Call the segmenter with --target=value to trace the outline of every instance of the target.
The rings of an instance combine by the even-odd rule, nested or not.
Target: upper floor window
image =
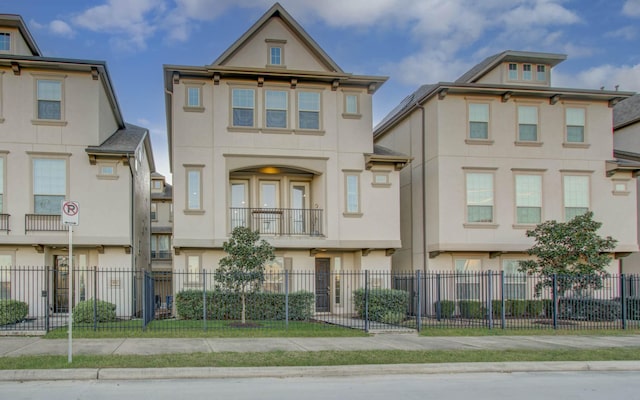
[[[537,224],[541,222],[542,216],[541,212],[542,210],[542,177],[538,175],[523,174],[515,176],[516,217],[516,224]]]
[[[565,220],[568,221],[579,215],[586,213],[589,209],[590,200],[589,199],[590,195],[589,184],[589,176],[583,175],[565,175],[563,178],[564,202]]]
[[[1,34],[0,32],[0,51],[10,51],[11,43],[11,34],[6,32],[2,32]]]
[[[494,177],[493,173],[480,173],[475,172],[466,174],[466,188],[467,220],[468,223],[490,223],[494,222],[494,215],[493,211],[494,205],[494,192],[493,181]]]
[[[536,80],[541,81],[546,81],[546,69],[545,65],[537,65],[536,78]]]
[[[585,143],[585,108],[566,108],[565,112],[566,128],[566,141],[569,143]]]
[[[232,91],[232,125],[236,127],[251,127],[255,126],[254,118],[255,112],[255,91],[252,89],[242,89],[234,88]]]
[[[186,167],[186,201],[186,212],[202,212],[202,166],[195,166],[191,165]]]
[[[518,141],[538,141],[537,129],[538,125],[538,108],[534,106],[518,106]]]
[[[34,206],[34,213],[39,214],[60,214],[62,202],[64,201],[67,191],[67,175],[66,160],[59,158],[33,158],[33,184]]]
[[[270,90],[265,90],[266,126],[268,128],[287,128],[288,91]]]
[[[358,96],[354,94],[348,94],[346,95],[345,96],[345,113],[350,114],[358,114],[359,110],[358,109]]]
[[[282,48],[279,46],[272,46],[270,47],[269,48],[269,64],[272,65],[282,65]]]
[[[511,80],[517,80],[518,78],[518,65],[514,63],[509,63],[508,68],[508,79]]]
[[[530,64],[523,64],[523,74],[522,76],[523,80],[532,80],[532,65]]]
[[[346,172],[345,175],[345,214],[360,214],[360,176],[358,172]]]
[[[62,81],[49,79],[37,79],[37,119],[48,120],[62,120]]]
[[[151,234],[151,255],[152,259],[157,259],[162,260],[171,259],[171,236],[164,234]]]
[[[320,130],[320,93],[316,92],[310,92],[300,91],[298,94],[298,125],[300,129],[307,129]]]
[[[489,113],[489,104],[471,103],[469,105],[469,139],[488,139]]]
[[[153,221],[157,221],[158,218],[157,213],[157,203],[153,202],[150,205],[151,220]]]
[[[201,88],[199,87],[187,87],[187,102],[186,106],[189,107],[200,107],[202,106],[201,97]]]

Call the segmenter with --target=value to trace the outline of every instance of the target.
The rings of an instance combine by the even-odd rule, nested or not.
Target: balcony
[[[172,256],[172,254],[170,250],[152,250],[151,252],[151,256],[152,260],[171,260]]]
[[[319,237],[324,236],[323,229],[323,210],[319,209],[294,209],[272,208],[230,208],[230,215],[231,229],[241,226],[256,230],[262,235],[291,236],[304,236]]]
[[[61,215],[35,214],[25,214],[25,233],[31,231],[67,231],[69,228],[62,223]]]
[[[10,214],[0,214],[0,231],[6,231],[8,234],[10,230],[9,217],[10,219]]]

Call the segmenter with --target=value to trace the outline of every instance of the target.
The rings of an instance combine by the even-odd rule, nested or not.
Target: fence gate
[[[143,308],[142,312],[143,322],[143,327],[146,327],[154,319],[155,313],[155,303],[154,286],[154,282],[153,275],[145,270],[143,273],[143,289],[142,298]]]

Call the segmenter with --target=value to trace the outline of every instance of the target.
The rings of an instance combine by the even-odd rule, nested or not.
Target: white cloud
[[[624,15],[631,17],[640,17],[640,0],[627,0],[624,5],[622,11]]]
[[[621,28],[614,31],[608,32],[604,35],[607,37],[620,38],[627,40],[634,40],[637,36],[637,31],[636,27],[632,26],[626,26]]]
[[[603,87],[607,90],[615,90],[616,86],[622,91],[640,91],[640,64],[632,65],[615,66],[615,65],[606,64],[585,70],[577,74],[560,74],[554,71],[554,86],[594,89]]]
[[[56,35],[69,38],[74,37],[75,33],[71,27],[65,22],[60,20],[54,20],[49,24],[49,28],[50,32]]]

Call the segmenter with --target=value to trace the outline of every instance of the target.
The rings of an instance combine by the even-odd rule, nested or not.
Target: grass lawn
[[[146,356],[135,355],[119,356],[75,355],[72,364],[67,364],[67,356],[44,356],[0,357],[0,369],[54,369],[77,368],[151,368],[174,367],[238,367],[311,366],[381,364],[434,363],[535,361],[583,361],[640,360],[640,348],[613,348],[608,349],[578,350],[574,349],[564,350],[457,350],[411,351],[382,350],[370,351],[330,351],[308,352],[287,352],[281,351],[258,353],[214,353],[170,354]]]

